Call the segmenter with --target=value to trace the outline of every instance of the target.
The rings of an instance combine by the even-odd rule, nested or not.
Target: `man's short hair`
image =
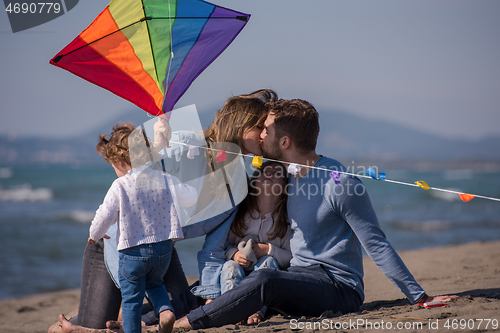
[[[275,116],[274,120],[276,137],[278,139],[284,136],[290,136],[298,151],[305,153],[315,150],[320,129],[319,122],[319,115],[313,105],[305,100],[297,99],[287,100],[281,99],[277,101],[269,103],[270,113]]]

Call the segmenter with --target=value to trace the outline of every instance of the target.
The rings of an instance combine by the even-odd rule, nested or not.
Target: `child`
[[[181,184],[177,178],[166,173],[151,169],[146,164],[150,145],[141,129],[134,130],[134,126],[129,124],[121,125],[116,124],[109,140],[102,134],[96,149],[113,167],[118,177],[111,186],[90,227],[90,236],[88,240],[90,244],[103,237],[109,237],[104,234],[112,224],[118,223],[117,234],[120,266],[119,279],[122,297],[122,306],[123,328],[126,333],[141,332],[141,311],[145,293],[153,305],[156,313],[159,317],[159,333],[171,332],[175,318],[168,294],[163,284],[163,278],[168,268],[174,241],[184,237],[178,218],[176,208],[178,203],[184,206],[192,206],[197,200],[196,190],[190,186]],[[146,143],[145,149],[133,152],[128,149],[138,140]]]
[[[288,268],[292,256],[290,248],[290,237],[292,232],[288,221],[286,204],[287,200],[286,190],[287,176],[286,168],[280,163],[271,161],[263,164],[261,168],[256,170],[250,179],[248,195],[240,205],[236,216],[231,226],[229,234],[229,244],[227,254],[228,261],[225,262],[221,273],[221,290],[222,294],[238,285],[244,277],[252,271],[263,268],[284,269]],[[248,324],[261,321],[265,314],[265,307],[249,318]],[[251,241],[256,241],[250,247]]]

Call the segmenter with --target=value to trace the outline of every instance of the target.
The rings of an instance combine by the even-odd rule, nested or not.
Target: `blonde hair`
[[[267,102],[277,101],[277,95],[273,90],[267,89],[260,89],[249,94],[245,94],[232,97],[227,100],[222,108],[216,112],[215,118],[208,129],[204,132],[207,142],[228,142],[236,144],[241,148],[243,145],[243,134],[247,131],[256,127],[264,121],[268,113]]]
[[[96,147],[97,153],[103,156],[108,163],[115,164],[123,162],[130,166],[134,163],[134,167],[145,164],[151,160],[148,149],[143,149],[144,144],[147,148],[151,147],[142,127],[137,128],[133,123],[125,123],[123,124],[119,122],[114,126],[110,135],[102,134],[99,135],[99,141]]]
[[[96,150],[98,154],[102,155],[107,162],[113,164],[117,164],[120,162],[124,162],[131,166],[128,141],[129,134],[135,129],[135,125],[128,123],[122,124],[118,123],[113,127],[113,131],[110,135],[102,134],[99,135],[99,141],[96,147]]]

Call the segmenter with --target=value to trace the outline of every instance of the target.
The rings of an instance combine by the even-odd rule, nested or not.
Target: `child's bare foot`
[[[263,317],[258,313],[256,313],[247,318],[247,324],[255,324],[260,323],[263,319]]]
[[[175,321],[174,326],[174,328],[185,328],[191,330],[192,328],[192,327],[189,322],[186,316],[183,317]]]
[[[169,310],[168,310],[161,312],[159,315],[159,333],[168,333],[172,332],[176,318],[173,312]]]

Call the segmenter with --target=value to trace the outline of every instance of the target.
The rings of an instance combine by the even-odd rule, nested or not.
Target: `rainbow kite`
[[[250,15],[228,9],[199,0],[113,0],[84,31],[52,59],[51,63],[106,89],[138,106],[153,115],[158,115],[172,110],[175,104],[201,72],[219,56],[234,39],[246,24]]]

